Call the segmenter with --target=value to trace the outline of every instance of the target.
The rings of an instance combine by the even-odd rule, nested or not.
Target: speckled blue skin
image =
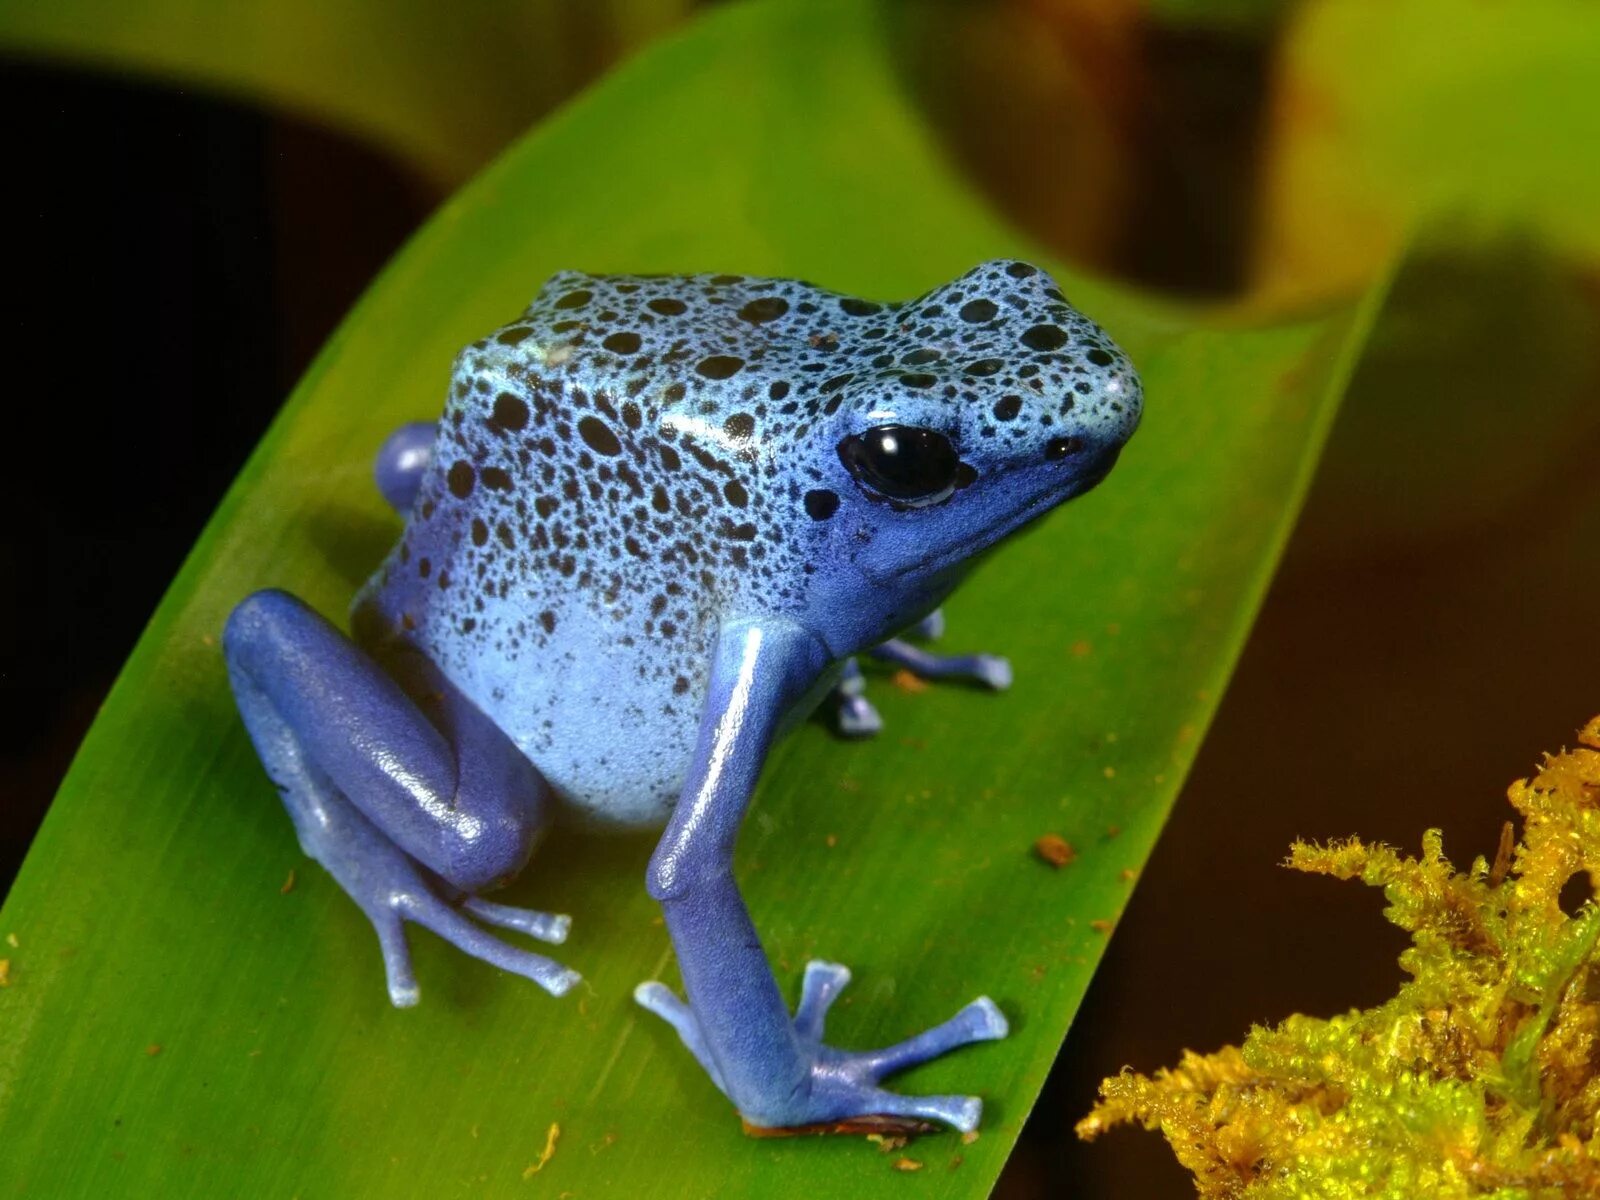
[[[647,874],[677,951],[689,1002],[655,982],[639,986],[637,1000],[666,1019],[751,1125],[892,1127],[936,1120],[971,1130],[981,1113],[976,1097],[905,1097],[879,1087],[884,1076],[968,1042],[1005,1036],[1006,1020],[986,997],[913,1041],[870,1054],[835,1050],[821,1041],[825,1011],[850,976],[843,966],[812,962],[791,1019],[732,876],[734,842],[769,746],[832,691],[842,729],[864,734],[877,728],[851,657],[867,651],[930,677],[961,675],[1004,687],[1010,668],[990,656],[940,660],[892,635],[938,632],[937,607],[982,550],[1105,476],[1140,418],[1140,384],[1124,355],[1033,266],[1000,260],[901,305],[859,301],[791,280],[555,275],[520,319],[460,353],[442,421],[400,429],[378,455],[379,487],[409,519],[402,539],[353,604],[351,640],[286,592],[262,591],[240,603],[225,629],[225,653],[241,714],[309,854],[321,861],[376,925],[395,1004],[417,1001],[402,925],[410,919],[560,995],[579,977],[546,957],[508,945],[467,918],[559,943],[569,921],[479,899],[524,867],[550,817],[559,812],[596,827],[667,826]]]

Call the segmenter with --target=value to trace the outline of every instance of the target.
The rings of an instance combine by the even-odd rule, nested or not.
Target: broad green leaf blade
[[[693,0],[476,0],[450,5],[421,0],[343,0],[332,4],[306,0],[140,0],[8,0],[0,9],[0,50],[185,81],[308,115],[371,139],[439,182],[459,182],[504,147],[537,116],[550,110],[625,51],[648,41],[685,18]]]
[[[225,501],[144,635],[85,744],[0,917],[12,974],[0,997],[0,1176],[14,1195],[556,1195],[609,1196],[984,1194],[992,1184],[1052,1059],[1123,903],[1210,717],[1301,495],[1371,306],[1346,306],[1272,326],[1166,310],[1061,273],[1075,300],[1107,325],[1139,363],[1148,387],[1147,422],[1109,483],[1004,550],[950,606],[950,645],[1011,654],[1019,683],[1003,697],[946,687],[908,695],[880,680],[874,695],[890,725],[876,743],[844,744],[809,726],[775,752],[741,846],[739,872],[782,981],[792,990],[805,957],[826,954],[857,972],[830,1028],[839,1044],[865,1046],[904,1037],[987,990],[1013,1018],[1014,1035],[903,1076],[905,1089],[980,1091],[989,1101],[982,1140],[928,1139],[905,1152],[926,1165],[913,1183],[859,1139],[753,1142],[668,1030],[629,999],[638,980],[674,977],[666,937],[641,886],[649,839],[555,838],[508,899],[576,915],[575,935],[559,952],[590,984],[561,1002],[416,933],[419,1009],[388,1008],[374,937],[357,911],[301,853],[234,715],[215,641],[229,607],[256,586],[283,585],[336,614],[399,528],[369,484],[370,455],[393,424],[437,412],[454,349],[514,313],[556,268],[794,274],[871,296],[907,296],[995,254],[1033,255],[952,176],[894,81],[877,19],[857,4],[787,2],[733,7],[642,57],[523,143],[444,208],[393,263],[334,337]],[[1030,853],[1046,831],[1071,840],[1080,857],[1057,872]],[[525,1178],[556,1122],[562,1137],[541,1172]]]

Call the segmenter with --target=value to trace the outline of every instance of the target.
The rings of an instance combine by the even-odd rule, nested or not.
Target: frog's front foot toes
[[[827,1012],[852,977],[846,966],[814,960],[805,968],[801,997],[793,1018],[794,1028],[810,1066],[806,1087],[783,1094],[732,1097],[741,1109],[750,1133],[759,1134],[820,1131],[925,1133],[941,1123],[966,1133],[978,1127],[983,1105],[978,1097],[957,1095],[907,1096],[879,1087],[887,1077],[967,1044],[1006,1037],[1009,1024],[990,998],[979,997],[947,1021],[905,1041],[875,1051],[859,1052],[838,1049],[822,1043]],[[638,986],[635,1000],[671,1024],[719,1089],[728,1093],[693,1010],[668,988],[656,981]]]
[[[797,1033],[817,1047],[817,1060],[813,1072],[813,1121],[836,1122],[846,1126],[879,1116],[942,1123],[967,1133],[978,1127],[983,1105],[978,1097],[954,1095],[906,1096],[879,1088],[883,1079],[967,1044],[1004,1038],[1010,1029],[1003,1013],[987,995],[972,1001],[950,1019],[914,1037],[879,1050],[863,1052],[843,1051],[821,1044],[826,1012],[851,978],[847,967],[815,960],[807,965],[795,1019]]]
[[[922,679],[935,681],[962,680],[973,682],[996,691],[1008,689],[1014,680],[1010,662],[1004,657],[983,653],[964,655],[936,655],[901,639],[891,639],[868,651],[873,658],[895,665]]]
[[[866,738],[876,736],[883,729],[883,719],[865,695],[866,682],[854,657],[845,661],[840,677],[831,694],[835,731],[842,736],[852,738]]]

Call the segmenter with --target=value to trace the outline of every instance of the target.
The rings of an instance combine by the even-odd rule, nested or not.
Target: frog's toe
[[[982,1100],[976,1096],[944,1095],[910,1096],[881,1090],[876,1092],[871,1104],[875,1115],[911,1119],[924,1122],[936,1122],[952,1127],[961,1133],[970,1133],[978,1128],[982,1114]]]
[[[1009,660],[1000,656],[985,654],[973,655],[973,678],[993,690],[999,691],[1008,689],[1013,684],[1013,672]]]
[[[553,914],[490,902],[475,896],[468,896],[459,904],[462,910],[491,925],[519,932],[546,943],[559,945],[565,942],[571,927],[571,917],[566,914]]]
[[[399,898],[400,911],[404,917],[428,928],[466,953],[499,968],[522,976],[534,982],[555,996],[563,995],[582,979],[578,973],[546,957],[509,945],[469,921],[454,909],[430,894],[409,894]]]
[[[866,738],[876,736],[883,729],[883,720],[877,710],[865,696],[866,682],[854,657],[845,661],[841,674],[830,695],[836,732],[842,736],[852,738]]]
[[[879,1080],[968,1044],[1004,1038],[1009,1032],[1008,1022],[998,1006],[987,996],[980,996],[947,1021],[914,1037],[882,1049],[855,1055],[856,1061],[866,1068],[874,1080]]]
[[[967,655],[937,655],[899,639],[891,639],[868,651],[872,657],[899,667],[927,680],[968,680],[994,690],[1006,690],[1014,679],[1009,661],[1001,656],[983,653]]]
[[[801,997],[794,1016],[795,1029],[804,1037],[819,1041],[823,1035],[826,1014],[852,977],[848,968],[842,965],[821,960],[811,960],[806,966],[803,977]]]
[[[839,697],[835,713],[836,730],[841,736],[854,739],[863,739],[877,736],[883,729],[883,719],[872,703],[863,696]]]
[[[414,1006],[420,1001],[420,989],[415,978],[402,919],[390,913],[386,913],[372,920],[378,937],[385,969],[388,994],[394,1007],[404,1008]]]
[[[672,1026],[685,1046],[705,1070],[715,1086],[726,1094],[726,1090],[720,1073],[712,1057],[694,1012],[676,993],[658,981],[647,981],[636,986],[633,999],[642,1007],[658,1016]]]
[[[944,635],[946,628],[946,621],[941,608],[936,608],[920,621],[906,631],[906,635],[925,640],[937,640]]]

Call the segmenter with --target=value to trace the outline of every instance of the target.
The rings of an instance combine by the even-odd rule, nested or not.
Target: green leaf
[[[171,0],[8,0],[0,9],[0,49],[197,84],[308,115],[374,141],[439,182],[462,180],[627,49],[643,44],[683,19],[694,0],[475,0],[448,5],[421,0],[339,0],[228,0],[224,3]]]
[[[859,1139],[753,1141],[669,1030],[630,1001],[634,983],[672,973],[667,940],[641,884],[651,840],[556,837],[508,894],[510,901],[574,913],[574,937],[558,951],[589,983],[561,1002],[415,933],[421,1007],[388,1007],[374,937],[359,912],[301,852],[233,712],[215,639],[230,607],[254,587],[283,585],[336,614],[399,529],[369,483],[370,456],[393,424],[437,413],[455,348],[517,312],[555,269],[788,273],[871,296],[906,297],[993,255],[1038,256],[955,179],[895,82],[877,18],[858,4],[789,2],[730,7],[637,60],[532,136],[448,204],[389,267],[331,341],[231,491],[150,624],[92,730],[0,916],[11,980],[0,996],[0,1128],[9,1192],[34,1195],[548,1195],[609,1196],[986,1194],[1062,1039],[1118,914],[1211,716],[1299,501],[1377,295],[1275,324],[1164,307],[1058,272],[1075,302],[1110,327],[1147,381],[1147,421],[1109,482],[1004,549],[949,606],[951,646],[1009,653],[1019,682],[1002,697],[945,687],[908,695],[880,681],[874,694],[889,730],[872,744],[845,744],[808,725],[774,753],[739,852],[739,874],[785,987],[813,953],[850,964],[857,974],[829,1030],[841,1045],[866,1046],[908,1035],[988,991],[1012,1017],[1014,1034],[907,1074],[904,1089],[980,1091],[989,1103],[981,1141],[934,1137],[902,1152],[926,1164],[914,1185]],[[1030,851],[1047,831],[1073,842],[1078,860],[1054,871]],[[554,1123],[563,1130],[552,1159],[526,1180]]]

